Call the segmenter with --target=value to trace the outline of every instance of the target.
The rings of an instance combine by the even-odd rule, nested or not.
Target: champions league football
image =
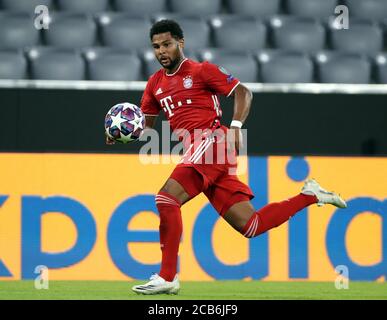
[[[114,105],[108,112],[105,117],[105,131],[107,136],[117,142],[122,143],[127,143],[132,142],[138,140],[145,126],[145,117],[141,110],[137,105],[126,102]]]

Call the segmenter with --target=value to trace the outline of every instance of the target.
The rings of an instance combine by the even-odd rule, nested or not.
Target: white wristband
[[[242,128],[243,123],[241,121],[237,120],[232,120],[231,125],[230,123],[230,127],[233,127]]]

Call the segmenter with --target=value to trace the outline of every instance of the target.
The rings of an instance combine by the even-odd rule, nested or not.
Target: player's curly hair
[[[164,33],[166,32],[170,32],[172,37],[173,37],[178,40],[179,40],[184,38],[183,31],[180,26],[176,21],[168,19],[164,19],[159,21],[154,24],[153,25],[150,30],[150,39],[152,40],[153,36],[156,34]]]

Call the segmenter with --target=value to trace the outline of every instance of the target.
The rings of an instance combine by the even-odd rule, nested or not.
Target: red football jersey
[[[211,128],[216,120],[221,118],[222,113],[218,98],[218,95],[222,95],[229,96],[240,82],[230,74],[223,68],[208,62],[199,63],[189,59],[184,59],[173,74],[166,74],[165,70],[161,69],[152,75],[149,79],[141,101],[141,109],[145,115],[158,115],[161,110],[163,110],[167,119],[169,120],[172,130],[181,129],[187,130],[191,133],[196,129],[203,129]]]

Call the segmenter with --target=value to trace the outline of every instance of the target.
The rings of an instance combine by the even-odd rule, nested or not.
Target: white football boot
[[[313,179],[310,179],[306,180],[304,185],[301,191],[302,194],[309,195],[314,195],[317,197],[318,201],[317,205],[319,206],[323,206],[325,204],[330,204],[335,206],[339,208],[346,208],[347,206],[346,202],[337,194],[333,192],[330,192],[324,189]]]
[[[157,274],[153,274],[150,278],[150,281],[142,285],[133,286],[132,289],[135,292],[139,294],[149,295],[158,294],[177,294],[180,288],[179,279],[178,281],[177,273],[172,281],[167,281],[161,277]]]

